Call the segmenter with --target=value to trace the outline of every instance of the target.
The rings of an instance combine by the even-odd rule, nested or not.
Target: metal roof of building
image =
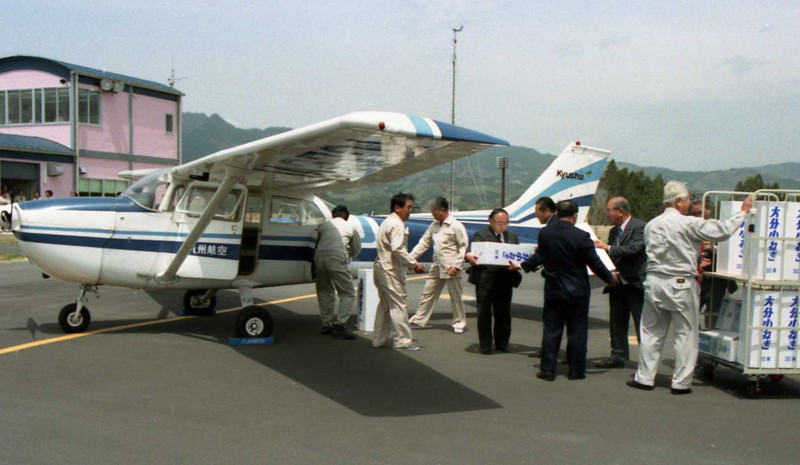
[[[70,148],[51,140],[39,137],[0,133],[0,148],[54,153],[63,154],[71,154],[75,153]]]
[[[69,72],[73,71],[80,75],[93,77],[99,79],[108,78],[114,80],[121,81],[129,85],[158,91],[174,95],[183,96],[183,93],[171,86],[154,81],[147,80],[108,71],[41,57],[19,55],[0,58],[0,71],[7,69],[20,69],[24,68],[43,69],[60,75],[65,78],[69,78]]]

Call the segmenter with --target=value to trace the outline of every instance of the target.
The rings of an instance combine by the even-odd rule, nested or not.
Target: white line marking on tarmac
[[[178,316],[173,318],[153,320],[101,329],[55,337],[0,349],[0,355],[17,352],[37,347],[71,340],[94,335],[107,333],[129,329],[156,325],[196,318],[199,316]],[[265,302],[255,305],[264,306],[281,304],[316,297],[316,293],[288,298]],[[218,311],[217,314],[229,313],[241,309],[241,307],[235,307]]]

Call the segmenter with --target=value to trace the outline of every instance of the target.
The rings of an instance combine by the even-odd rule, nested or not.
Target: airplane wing
[[[385,112],[356,112],[224,150],[171,169],[173,177],[183,178],[208,176],[208,180],[219,181],[226,177],[226,171],[235,170],[248,176],[262,176],[261,184],[290,190],[334,190],[383,183],[480,151],[491,145],[509,145],[507,141],[464,128],[417,116]]]

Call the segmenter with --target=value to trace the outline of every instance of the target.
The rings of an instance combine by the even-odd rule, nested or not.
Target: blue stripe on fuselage
[[[18,231],[14,233],[19,241],[33,243],[124,250],[140,252],[168,253],[172,254],[177,253],[183,241],[107,238],[109,237],[91,237],[70,235],[47,234]],[[259,260],[313,261],[314,248],[310,246],[301,246],[269,245],[261,244],[259,248]],[[203,242],[204,235],[190,254],[198,257],[239,260],[240,255],[240,243],[223,243]],[[282,240],[294,242],[307,239],[298,237],[286,238],[271,235],[270,240]],[[215,252],[211,254],[211,246]]]
[[[124,195],[117,197],[73,197],[44,199],[33,201],[23,202],[18,205],[21,210],[33,210],[48,209],[61,210],[84,211],[105,211],[128,212],[153,212],[153,210],[148,209],[136,203],[130,198]]]

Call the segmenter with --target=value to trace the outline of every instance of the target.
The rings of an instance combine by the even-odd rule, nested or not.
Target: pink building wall
[[[155,98],[143,95],[134,95],[133,104],[134,139],[134,154],[143,155],[172,159],[176,159],[178,154],[177,147],[178,115],[179,111],[178,102]],[[166,114],[173,114],[173,133],[167,133],[165,127]]]
[[[0,74],[0,89],[8,90],[37,88],[46,87],[63,87],[64,85],[60,83],[61,77],[41,71],[35,70],[13,70]]]
[[[82,167],[86,168],[87,172],[85,175],[81,175],[80,178],[103,179],[119,179],[118,173],[129,169],[129,165],[128,161],[122,160],[115,160],[93,159],[81,157],[79,162]]]
[[[69,123],[60,123],[58,124],[52,124],[32,126],[28,125],[24,126],[14,126],[0,127],[0,133],[39,137],[51,140],[59,143],[71,149],[71,127]]]
[[[101,98],[101,114],[100,127],[88,124],[80,124],[78,131],[78,145],[81,149],[115,153],[129,153],[129,127],[128,123],[129,109],[129,92],[114,93],[110,92],[100,92]],[[84,88],[93,88],[100,91],[99,87],[80,85]]]
[[[43,198],[45,190],[52,190],[55,197],[69,197],[73,190],[74,169],[74,165],[71,164],[61,163],[64,173],[62,176],[47,176],[47,163],[41,163],[40,168],[40,185],[41,189],[40,193]]]

